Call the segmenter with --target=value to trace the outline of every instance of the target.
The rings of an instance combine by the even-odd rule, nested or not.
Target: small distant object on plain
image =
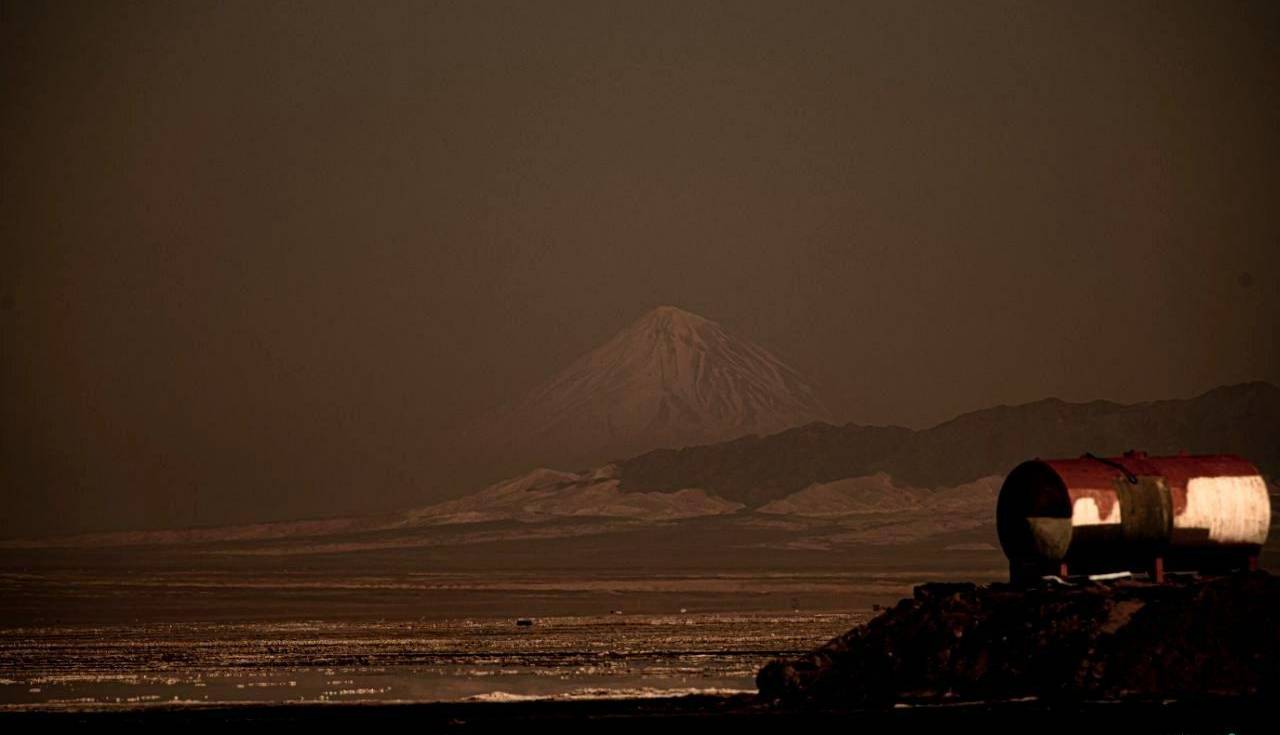
[[[515,625],[523,627],[533,626],[535,621],[531,618],[518,618]]]
[[[682,608],[684,607],[680,608],[679,612],[683,614],[683,613],[687,613],[687,608]]]
[[[616,615],[622,615],[623,611],[619,609],[614,609],[616,610],[611,610],[611,614]]]

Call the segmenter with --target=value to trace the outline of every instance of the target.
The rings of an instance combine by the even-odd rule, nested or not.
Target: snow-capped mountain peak
[[[660,306],[646,313],[601,346],[584,355],[513,404],[488,417],[476,437],[490,442],[501,452],[545,464],[604,461],[662,447],[676,447],[720,441],[748,434],[767,434],[828,416],[809,385],[798,373],[761,346],[728,332],[718,323],[673,306]]]

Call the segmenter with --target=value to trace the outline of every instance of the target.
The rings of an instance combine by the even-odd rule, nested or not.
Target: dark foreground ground
[[[449,731],[564,732],[647,732],[709,728],[743,731],[794,729],[811,731],[885,733],[921,732],[938,733],[1208,733],[1223,734],[1275,732],[1275,706],[1258,698],[1209,699],[1167,702],[1053,702],[1031,701],[858,710],[785,709],[759,704],[753,696],[688,698],[562,702],[404,704],[400,705],[286,705],[222,708],[156,708],[83,712],[33,711],[0,714],[0,725],[13,732],[84,725],[112,732],[139,727],[165,731],[234,727],[322,727],[326,732],[348,728],[402,728],[425,732]]]
[[[1006,584],[938,583],[924,585],[885,613],[798,658],[771,662],[756,678],[761,696],[794,704],[858,707],[908,702],[1012,700],[1018,698],[1096,700],[1182,699],[1232,695],[1243,696],[1280,691],[1280,578],[1258,570],[1222,576],[1172,578],[1161,585],[1133,578],[1104,583],[1080,580],[1067,584],[1047,581],[1030,588]]]

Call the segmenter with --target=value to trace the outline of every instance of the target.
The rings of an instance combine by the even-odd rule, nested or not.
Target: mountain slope
[[[716,497],[694,487],[672,492],[619,492],[615,466],[607,465],[594,471],[580,474],[541,469],[496,484],[477,493],[408,512],[413,521],[438,525],[476,523],[511,520],[529,523],[568,518],[611,518],[647,521],[665,521],[737,512],[743,505]]]
[[[1170,400],[1126,405],[1102,401],[1077,404],[1051,399],[1015,406],[1002,406],[966,414],[927,430],[915,431],[899,427],[834,426],[817,423],[765,437],[750,437],[719,444],[652,452],[618,463],[622,488],[648,491],[699,487],[727,499],[758,507],[816,484],[883,473],[904,484],[927,488],[960,485],[988,475],[1003,475],[1021,461],[1034,457],[1078,456],[1087,451],[1105,455],[1137,448],[1153,453],[1236,453],[1254,461],[1268,477],[1280,476],[1280,443],[1275,440],[1280,422],[1280,388],[1262,382],[1220,387],[1190,400]]]
[[[598,348],[585,355],[514,403],[485,417],[469,430],[470,442],[503,461],[528,466],[582,467],[658,448],[715,442],[750,434],[769,434],[827,416],[809,384],[794,370],[760,346],[727,332],[719,324],[675,307],[663,306],[649,312]]]

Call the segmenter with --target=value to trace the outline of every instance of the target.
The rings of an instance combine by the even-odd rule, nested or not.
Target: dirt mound
[[[1009,585],[925,584],[889,611],[800,658],[771,662],[757,674],[762,699],[827,706],[874,706],[903,701],[982,700],[1027,697],[1107,698],[1247,695],[1276,691],[1280,675],[1280,580],[1264,571],[1220,578],[1159,585],[1130,581],[1109,584],[1057,585],[1028,589]]]

